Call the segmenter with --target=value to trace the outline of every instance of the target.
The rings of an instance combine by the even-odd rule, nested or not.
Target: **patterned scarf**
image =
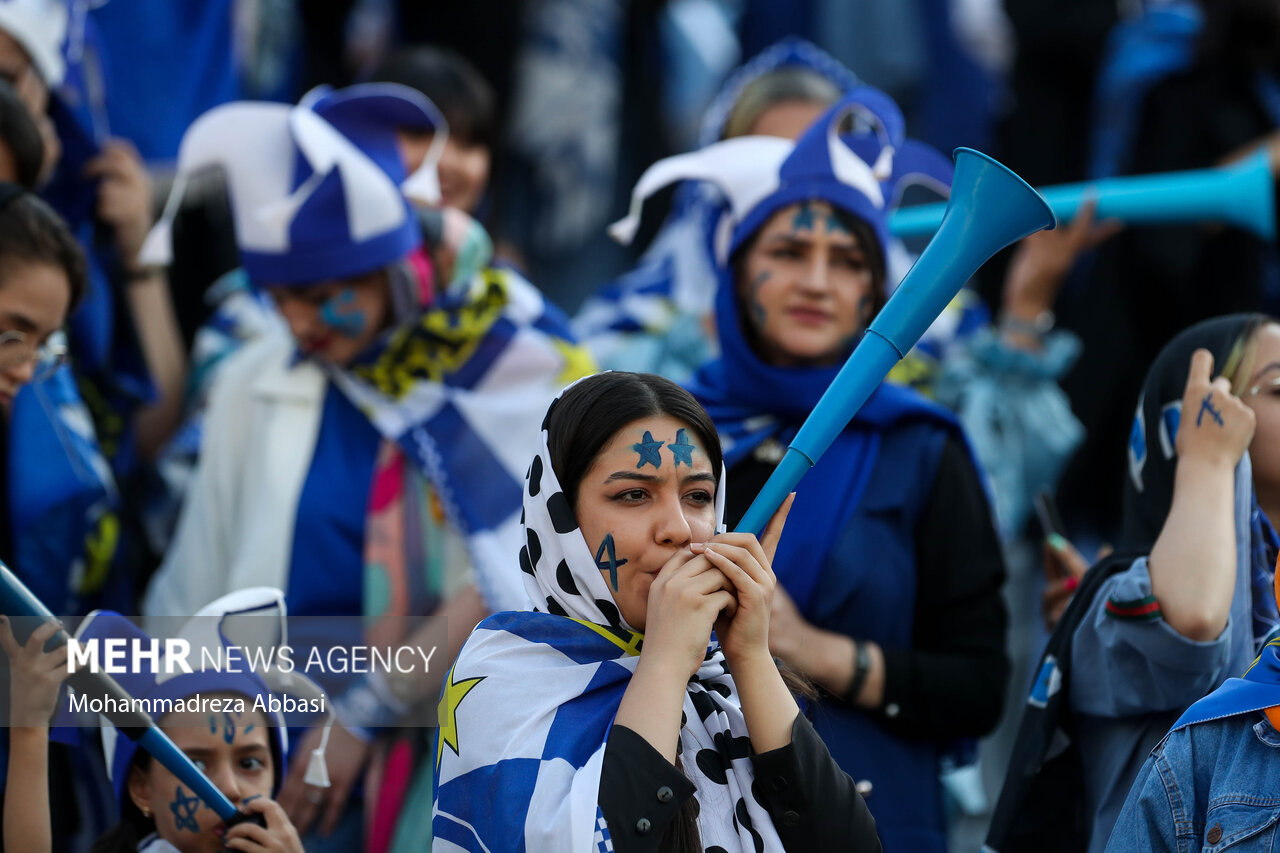
[[[533,287],[511,271],[488,268],[467,282],[461,293],[446,291],[413,321],[399,326],[378,349],[347,369],[330,371],[335,385],[366,415],[388,444],[379,455],[371,514],[374,531],[386,528],[382,521],[398,514],[409,526],[422,515],[392,511],[414,476],[428,481],[449,523],[465,538],[481,590],[494,610],[524,606],[526,598],[509,564],[522,539],[518,517],[521,476],[537,438],[531,427],[561,385],[592,372],[593,363],[572,341],[562,316]],[[383,566],[398,575],[397,560],[386,561],[385,543],[370,534],[371,567]],[[390,598],[388,605],[403,612],[415,613],[407,601]],[[413,589],[388,575],[388,589]]]
[[[524,546],[520,551],[522,577],[535,611],[499,614],[483,622],[471,636],[447,678],[441,702],[433,829],[435,838],[469,850],[611,850],[610,829],[598,806],[601,767],[612,721],[643,648],[643,637],[624,622],[552,469],[544,427],[539,451],[528,471],[524,501]],[[698,828],[704,847],[729,851],[782,850],[770,818],[753,796],[750,742],[736,689],[714,637],[702,665],[687,686],[678,749],[684,771],[697,788]],[[723,515],[725,484],[723,475],[716,496],[718,528]]]

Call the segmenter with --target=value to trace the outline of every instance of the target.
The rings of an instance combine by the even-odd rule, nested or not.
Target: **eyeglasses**
[[[9,370],[34,361],[35,367],[30,381],[34,382],[46,379],[58,370],[67,360],[67,347],[62,332],[55,333],[44,345],[37,345],[30,335],[20,331],[11,330],[0,332],[0,370]]]

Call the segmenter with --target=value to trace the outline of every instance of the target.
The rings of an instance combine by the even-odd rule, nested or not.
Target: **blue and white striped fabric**
[[[524,503],[526,542],[520,553],[522,576],[536,611],[499,613],[479,624],[447,676],[441,701],[433,818],[434,851],[610,851],[610,830],[598,804],[601,771],[612,722],[643,648],[643,636],[630,629],[622,618],[552,470],[545,428],[540,449],[527,475]],[[753,796],[750,742],[737,693],[714,638],[703,663],[688,685],[678,747],[682,768],[696,788],[701,845],[731,851],[782,850],[770,817]],[[723,517],[723,475],[715,500],[719,517]]]

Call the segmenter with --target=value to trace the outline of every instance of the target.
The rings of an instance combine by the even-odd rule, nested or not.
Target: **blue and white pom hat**
[[[436,166],[448,132],[443,117],[424,95],[403,85],[378,83],[309,93],[298,106],[261,102],[236,102],[213,108],[191,124],[179,148],[177,176],[164,213],[140,252],[142,263],[163,264],[171,260],[171,227],[188,175],[203,168],[219,166],[225,171],[242,264],[252,281],[259,284],[297,285],[360,275],[394,263],[421,245],[422,237],[409,199],[431,204],[440,200]],[[427,158],[417,172],[406,177],[396,143],[396,131],[404,126],[436,134]]]
[[[69,12],[67,0],[0,0],[0,30],[8,34],[24,48],[40,76],[51,90],[60,85],[65,74],[63,47],[67,35]]]
[[[712,181],[724,194],[728,207],[717,228],[714,250],[720,266],[777,210],[803,200],[822,199],[870,224],[883,246],[889,246],[887,215],[897,201],[900,187],[910,178],[914,182],[925,180],[946,189],[950,183],[950,163],[934,150],[905,138],[905,124],[900,110],[889,96],[874,88],[860,84],[824,113],[797,141],[761,136],[738,137],[660,161],[646,170],[635,187],[628,216],[611,226],[610,233],[621,242],[629,244],[639,226],[642,205],[655,191],[682,179]],[[855,120],[853,132],[841,133],[841,129],[850,116]]]
[[[186,660],[193,672],[187,673],[175,665],[169,673],[168,646],[161,640],[158,657],[133,659],[133,639],[149,647],[153,638],[121,614],[111,611],[94,611],[87,616],[75,634],[78,641],[121,639],[128,641],[125,672],[112,675],[134,699],[149,700],[144,707],[154,706],[157,700],[180,700],[199,694],[233,692],[251,699],[286,694],[295,698],[314,699],[323,695],[318,685],[296,671],[285,672],[277,665],[263,665],[266,654],[287,644],[285,600],[282,592],[275,588],[261,587],[241,590],[221,597],[200,610],[173,637],[189,644]],[[139,747],[135,741],[120,735],[112,725],[103,725],[102,736],[107,769],[122,813],[129,801],[125,791],[129,769]],[[278,711],[270,715],[268,740],[276,762],[273,790],[277,790],[284,776],[284,761],[288,747],[286,722]],[[327,786],[327,775],[316,781],[314,761],[308,772],[308,783]],[[212,667],[218,661],[225,662],[222,668]]]

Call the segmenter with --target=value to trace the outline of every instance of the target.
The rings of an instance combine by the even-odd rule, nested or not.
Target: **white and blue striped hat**
[[[887,216],[896,203],[899,186],[909,182],[933,182],[945,190],[950,185],[950,163],[929,147],[905,138],[905,123],[899,108],[889,96],[870,86],[858,85],[831,107],[796,141],[768,136],[745,136],[714,143],[696,151],[667,158],[646,169],[634,189],[628,215],[610,227],[610,233],[621,242],[630,243],[639,225],[643,203],[656,191],[679,180],[709,180],[723,192],[726,208],[716,233],[714,248],[717,262],[722,265],[777,210],[804,200],[824,200],[870,224],[883,246],[888,246]],[[850,116],[857,122],[852,133],[842,130]]]
[[[448,131],[443,118],[431,102],[413,89],[395,84],[366,84],[336,91],[321,89],[308,94],[298,106],[261,102],[236,102],[216,107],[197,119],[185,134],[178,154],[178,174],[161,220],[149,236],[140,256],[143,263],[166,263],[170,260],[171,226],[188,174],[217,165],[225,171],[242,265],[254,283],[274,285],[299,285],[360,275],[394,263],[421,245],[421,233],[408,199],[435,204],[439,197],[435,168]],[[396,131],[402,127],[434,132],[433,146],[421,169],[407,177],[396,145]]]

